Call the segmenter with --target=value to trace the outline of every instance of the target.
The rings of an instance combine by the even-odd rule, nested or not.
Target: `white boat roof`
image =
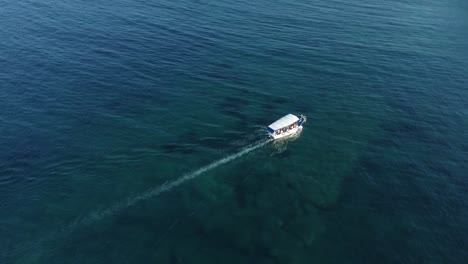
[[[273,130],[277,130],[288,126],[298,121],[299,119],[298,117],[292,114],[289,114],[281,118],[275,122],[269,125],[269,128]]]

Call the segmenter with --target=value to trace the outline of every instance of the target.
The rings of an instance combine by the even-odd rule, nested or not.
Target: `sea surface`
[[[253,263],[257,264],[336,263],[468,263],[468,2],[464,0],[386,0],[277,0],[273,1],[141,0],[0,0],[0,263],[132,263],[207,264]],[[288,113],[307,115],[308,120],[300,136],[273,142],[265,136],[265,126]]]

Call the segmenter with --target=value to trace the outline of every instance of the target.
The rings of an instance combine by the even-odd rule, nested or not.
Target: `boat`
[[[303,115],[297,116],[292,114],[288,114],[271,124],[267,127],[267,131],[270,137],[276,140],[282,138],[291,136],[301,131],[303,127],[302,125],[306,122],[307,118]]]

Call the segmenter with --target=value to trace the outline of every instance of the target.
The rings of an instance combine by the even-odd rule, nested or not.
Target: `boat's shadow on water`
[[[271,144],[272,148],[272,151],[271,156],[279,155],[283,153],[287,150],[288,146],[289,143],[292,142],[296,141],[300,136],[302,132],[302,129],[296,133],[288,137],[283,138],[275,140],[273,140]]]

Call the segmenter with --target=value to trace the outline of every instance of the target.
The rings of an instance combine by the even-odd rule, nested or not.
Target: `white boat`
[[[274,139],[278,139],[291,136],[301,131],[303,127],[301,126],[307,121],[306,117],[302,115],[298,117],[292,114],[288,114],[271,124],[267,127],[267,131],[270,137]]]

